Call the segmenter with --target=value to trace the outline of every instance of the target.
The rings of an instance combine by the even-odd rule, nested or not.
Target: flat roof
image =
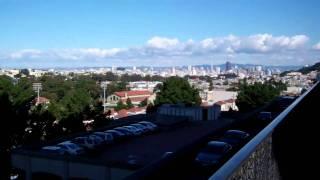
[[[35,149],[32,150],[24,149],[15,150],[14,153],[23,154],[33,157],[51,158],[57,160],[64,160],[94,164],[104,165],[110,167],[136,170],[144,167],[151,163],[161,159],[166,152],[175,152],[180,149],[189,144],[201,139],[206,136],[214,132],[222,127],[224,123],[218,120],[219,121],[209,121],[187,122],[178,127],[174,127],[169,129],[164,129],[154,133],[130,138],[120,142],[116,142],[110,145],[102,146],[95,151],[76,156],[62,155],[57,155],[44,153],[39,150]]]

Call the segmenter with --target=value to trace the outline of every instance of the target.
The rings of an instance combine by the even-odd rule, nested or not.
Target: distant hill
[[[299,72],[300,72],[304,74],[306,74],[312,71],[320,71],[320,62],[317,63],[311,66],[301,68],[300,70],[299,68]]]
[[[320,73],[320,62],[319,62],[315,64],[314,65],[301,68],[295,72],[301,72],[303,74],[307,74],[311,72],[312,71],[319,71]],[[282,73],[281,72],[281,76],[283,76],[287,74],[288,73],[292,72],[292,70],[288,71],[286,71]]]

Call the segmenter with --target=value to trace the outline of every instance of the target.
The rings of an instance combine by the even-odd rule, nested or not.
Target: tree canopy
[[[201,104],[201,98],[200,98],[198,90],[190,86],[189,82],[186,79],[178,77],[171,77],[167,79],[166,79],[162,86],[160,86],[160,90],[157,94],[156,100],[155,101],[155,105],[168,104],[173,104],[182,103],[190,105],[197,105]]]
[[[245,82],[239,85],[239,92],[237,98],[236,103],[239,108],[240,111],[249,111],[253,109],[261,106],[271,101],[276,97],[279,96],[281,91],[286,89],[286,85],[280,82],[270,81],[263,84],[261,83],[254,83],[253,85],[249,85]]]

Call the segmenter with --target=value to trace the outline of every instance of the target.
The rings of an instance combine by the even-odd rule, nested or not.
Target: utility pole
[[[33,90],[37,92],[37,100],[36,104],[39,104],[40,100],[40,90],[42,90],[42,84],[40,83],[33,83],[32,87],[33,85]]]
[[[107,111],[106,110],[106,104],[105,106],[106,100],[106,93],[107,83],[105,82],[101,82],[101,86],[103,89],[103,112]]]

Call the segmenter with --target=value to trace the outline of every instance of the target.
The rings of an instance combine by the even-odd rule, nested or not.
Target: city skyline
[[[283,65],[301,65],[312,64],[320,60],[320,40],[319,29],[317,13],[320,6],[319,1],[310,1],[306,3],[299,1],[253,1],[249,4],[245,1],[194,1],[186,3],[179,1],[144,2],[136,3],[129,1],[113,1],[109,2],[99,1],[67,1],[43,2],[35,0],[25,1],[14,1],[0,0],[0,26],[5,28],[0,29],[0,67],[27,67],[31,68],[60,67],[124,66],[139,66],[143,65],[162,66],[174,66],[208,64],[219,64],[229,61],[240,64]]]

